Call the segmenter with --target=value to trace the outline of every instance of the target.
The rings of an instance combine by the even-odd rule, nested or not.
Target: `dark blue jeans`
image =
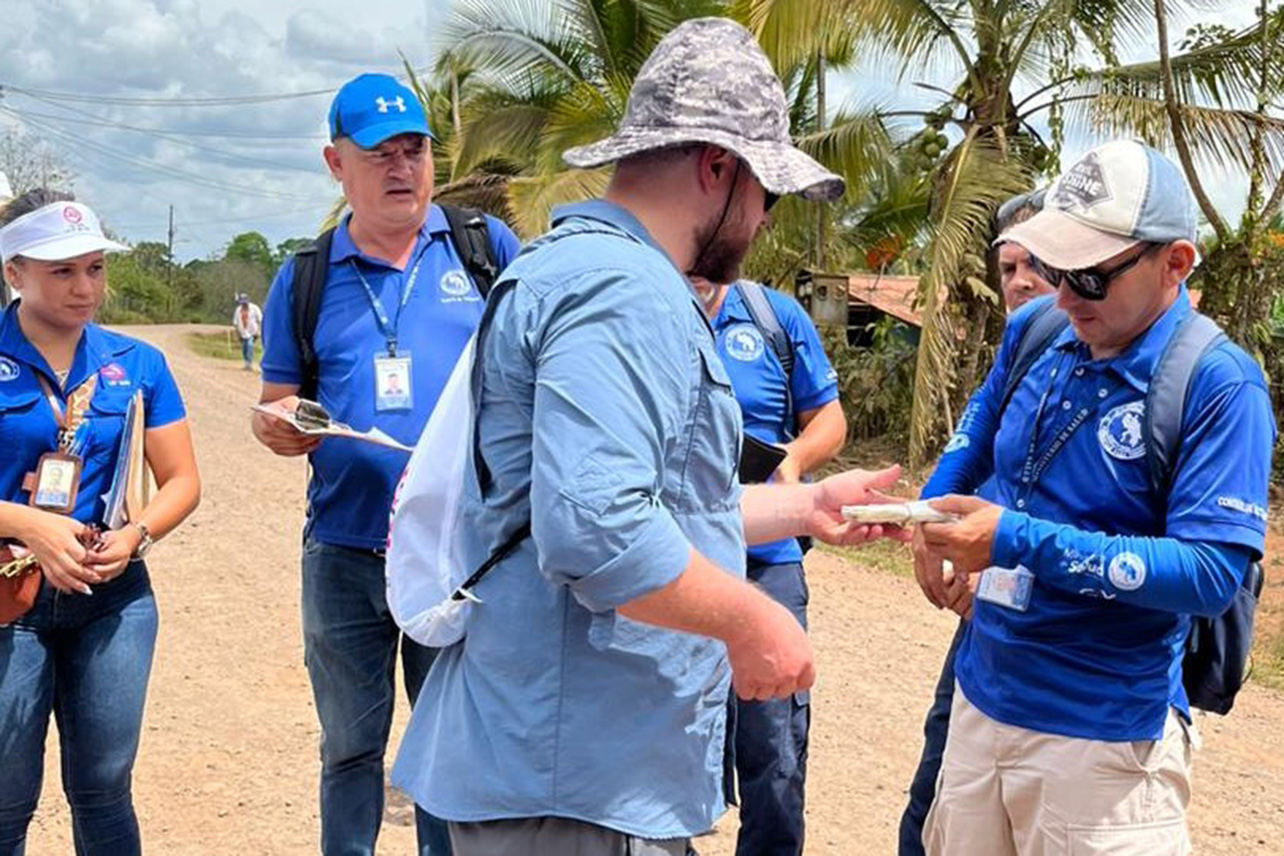
[[[788,698],[765,701],[745,701],[734,698],[734,758],[740,801],[740,825],[736,856],[797,856],[803,852],[805,782],[810,716],[809,694],[803,691]],[[788,608],[805,629],[807,622],[808,589],[801,563],[766,565],[750,560],[747,576],[775,600]]]
[[[374,853],[384,809],[384,759],[395,706],[395,664],[400,643],[405,688],[413,706],[436,652],[403,638],[386,605],[383,557],[373,552],[325,544],[306,538],[303,551],[302,609],[305,657],[322,732],[320,797],[322,853],[326,856],[367,856]],[[420,856],[441,856],[450,852],[446,823],[415,807]]]
[[[922,841],[924,823],[935,797],[935,791],[947,738],[955,682],[954,663],[957,651],[968,624],[961,620],[945,657],[934,695],[934,700],[924,723],[924,744],[920,761],[909,790],[909,799],[900,824],[899,856],[924,856],[925,850]]]
[[[50,712],[57,718],[62,764],[62,785],[70,806],[76,856],[132,856],[141,852],[140,834],[131,796],[131,772],[137,752],[158,623],[156,606],[145,565],[135,560],[116,580],[93,587],[93,596],[61,594],[44,582],[32,609],[0,633],[0,855],[22,856],[28,827],[36,808],[42,785],[44,749]]]
[[[251,369],[253,362],[255,339],[251,338],[240,338],[241,349],[244,366]]]

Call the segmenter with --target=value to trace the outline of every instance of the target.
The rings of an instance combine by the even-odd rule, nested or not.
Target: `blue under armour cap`
[[[402,134],[412,133],[433,137],[421,104],[411,89],[403,85],[390,75],[366,73],[354,78],[340,89],[332,102],[329,115],[330,140],[347,137],[362,149],[372,149],[389,138]]]

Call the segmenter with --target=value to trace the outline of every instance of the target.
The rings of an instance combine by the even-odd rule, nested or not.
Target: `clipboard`
[[[738,469],[740,483],[745,484],[755,484],[767,482],[779,465],[787,456],[787,452],[783,447],[761,441],[746,433],[743,437],[741,453]]]
[[[150,477],[145,458],[144,440],[145,426],[145,412],[142,390],[133,396],[127,409],[111,485],[103,497],[105,505],[103,521],[107,529],[116,530],[135,520],[139,519],[149,500],[150,490]]]

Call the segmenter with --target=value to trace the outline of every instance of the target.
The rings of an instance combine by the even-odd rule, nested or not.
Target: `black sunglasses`
[[[1096,301],[1104,300],[1111,282],[1136,265],[1147,255],[1164,244],[1157,243],[1145,243],[1141,252],[1111,270],[1102,270],[1099,266],[1078,270],[1064,270],[1049,266],[1032,254],[1029,255],[1029,263],[1035,274],[1052,286],[1057,287],[1064,282],[1077,295],[1085,300]]]
[[[764,213],[769,212],[779,200],[781,198],[779,195],[768,192],[765,192],[764,197]]]

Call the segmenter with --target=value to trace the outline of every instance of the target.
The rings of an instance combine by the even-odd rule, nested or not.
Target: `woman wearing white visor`
[[[200,485],[181,395],[160,352],[145,343],[103,329],[91,322],[107,287],[103,252],[126,248],[106,238],[93,211],[63,195],[34,190],[13,200],[0,214],[0,251],[5,279],[16,298],[0,317],[0,543],[0,622],[0,675],[0,855],[21,854],[40,792],[49,715],[56,714],[61,745],[63,787],[71,807],[76,854],[126,856],[142,850],[130,786],[157,629],[157,611],[143,557],[153,542],[177,526],[198,505]],[[131,409],[134,420],[142,419],[142,446],[159,488],[148,503],[124,503],[119,474],[128,469]]]

